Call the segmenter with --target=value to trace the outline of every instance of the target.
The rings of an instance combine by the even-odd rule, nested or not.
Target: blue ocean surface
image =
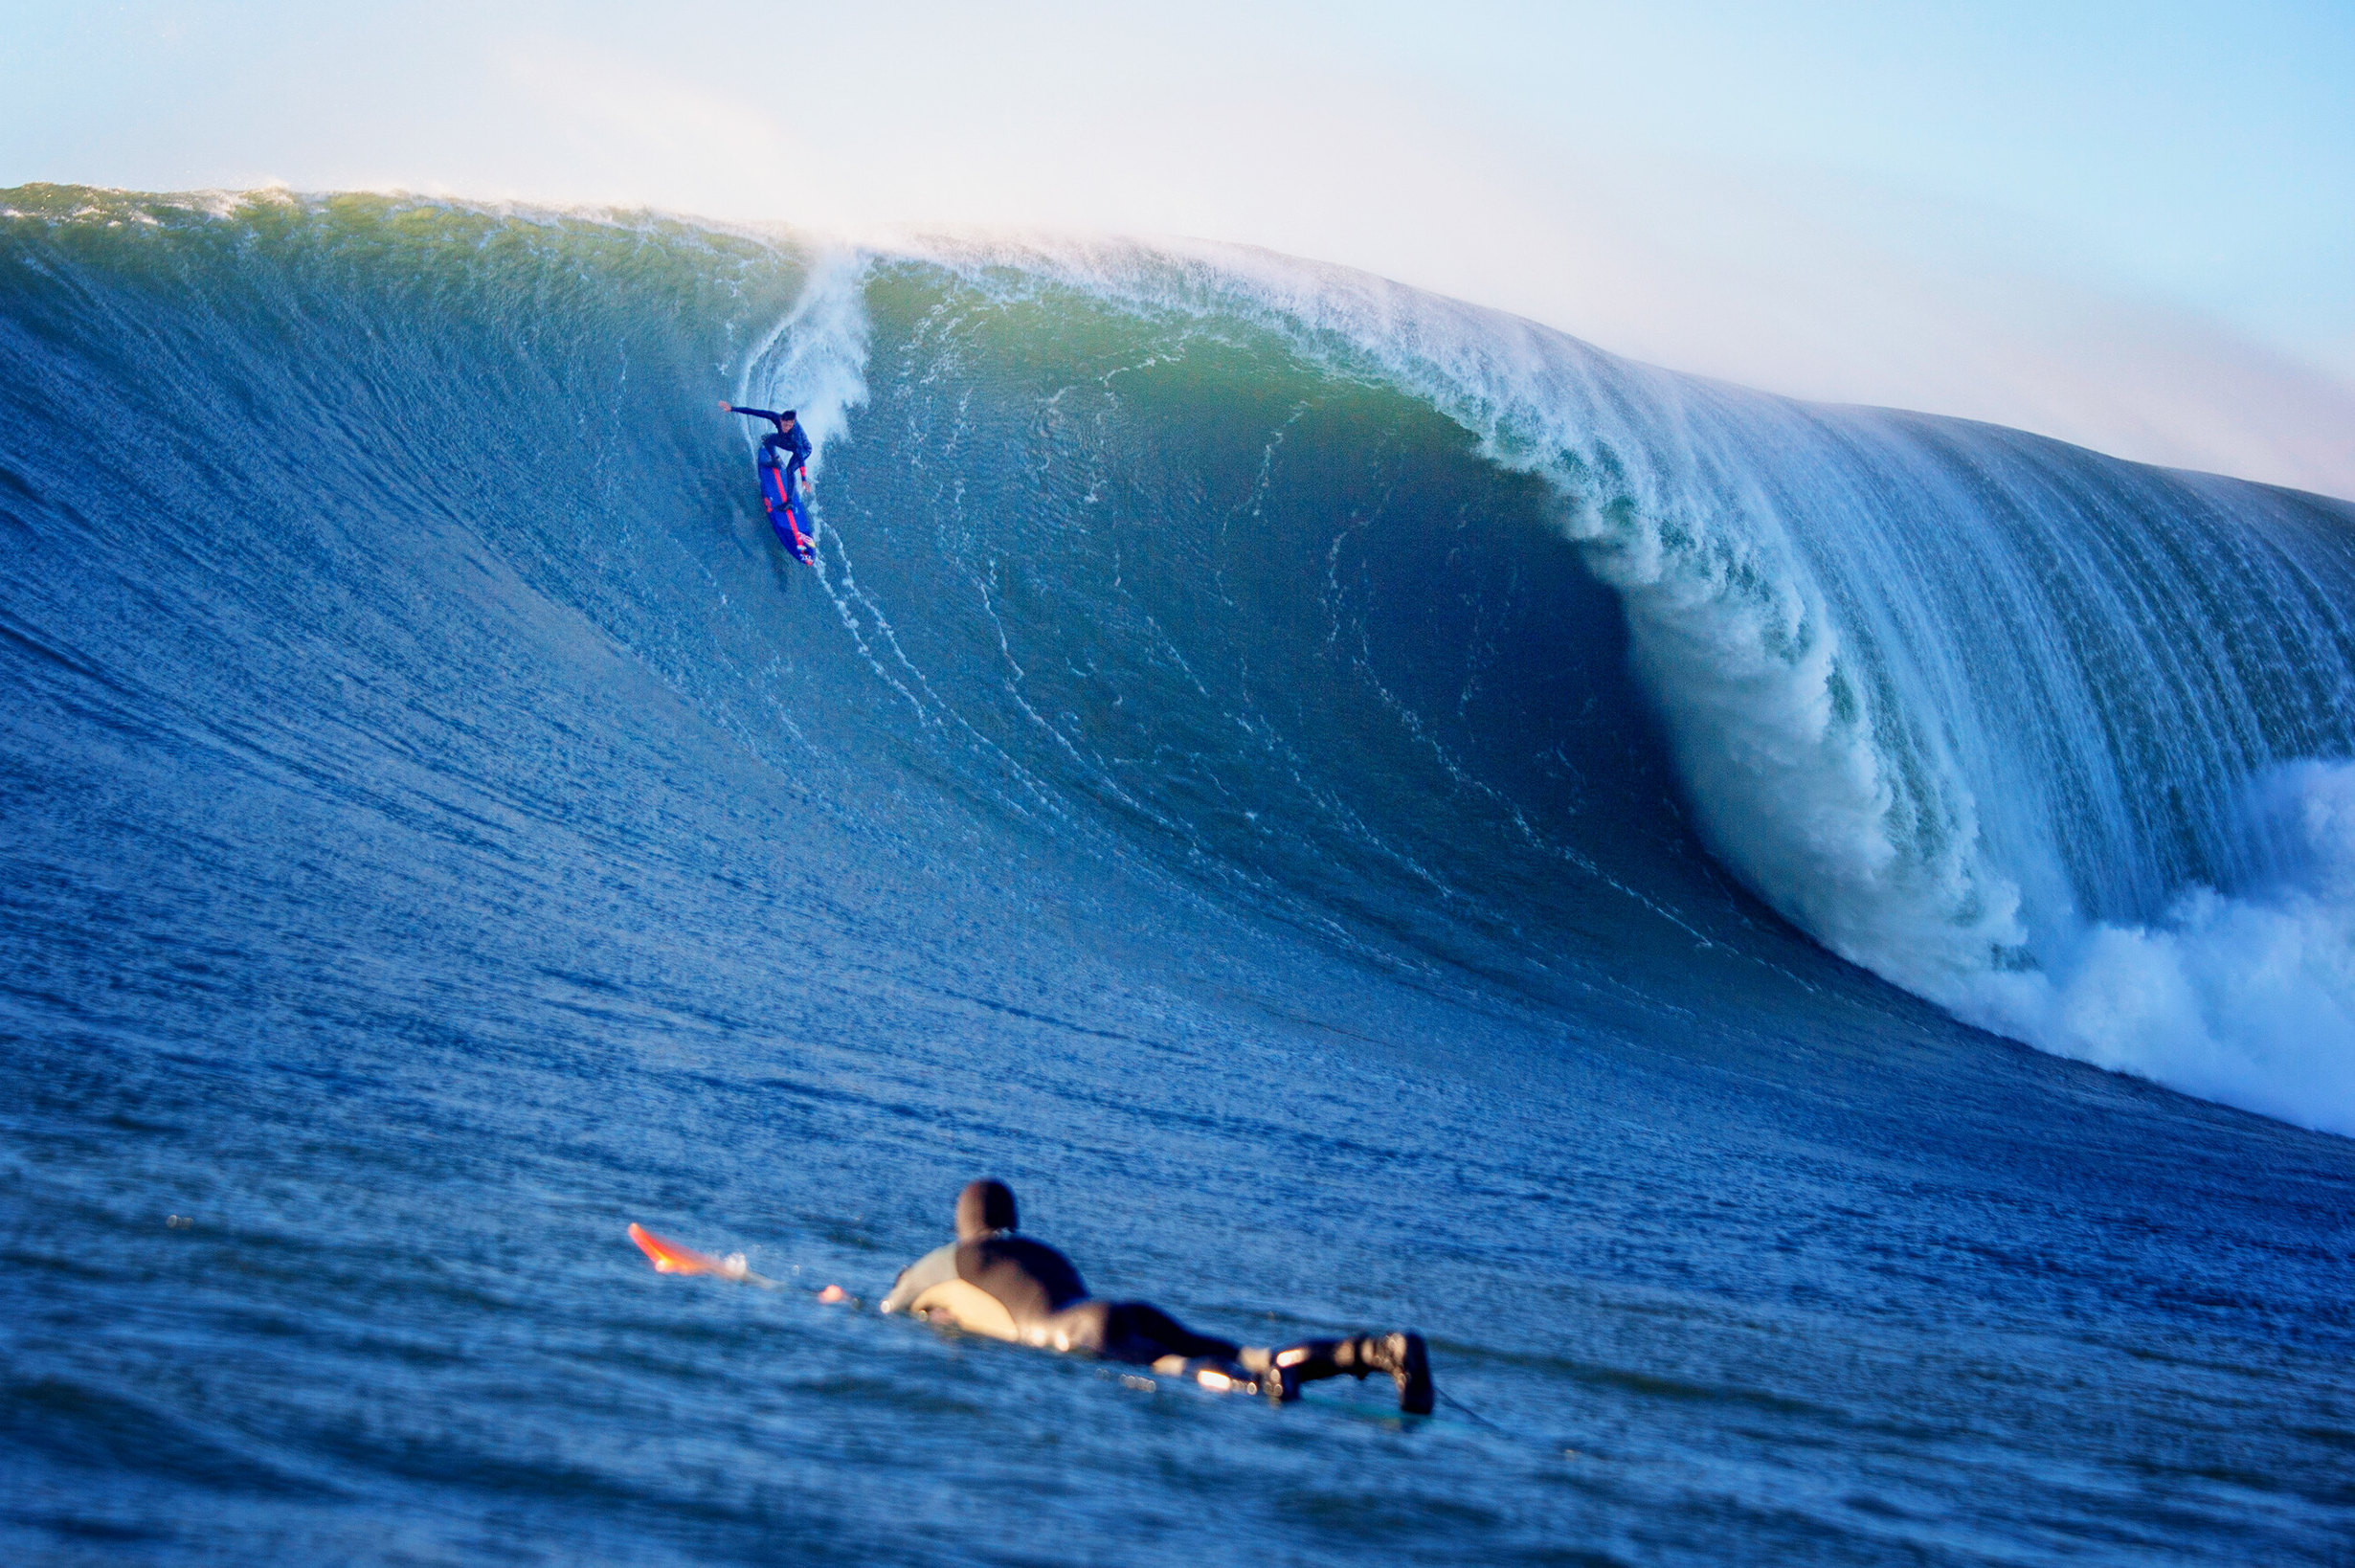
[[[382,197],[149,197],[37,186],[0,193],[0,1552],[21,1562],[2346,1563],[2355,1515],[2355,504],[2118,461],[2013,431],[1887,411],[1809,406],[1634,366],[1522,321],[1252,252],[914,240],[852,253],[659,217],[524,213]],[[1322,1382],[1290,1407],[939,1332],[871,1310],[902,1265],[945,1240],[960,1185],[998,1175],[1093,1286],[1245,1342],[1416,1327],[1449,1403],[1403,1419],[1382,1382]],[[815,569],[788,559],[761,516],[748,431],[718,401],[798,407],[818,445]],[[781,1289],[656,1274],[624,1235],[632,1220],[774,1277]]]

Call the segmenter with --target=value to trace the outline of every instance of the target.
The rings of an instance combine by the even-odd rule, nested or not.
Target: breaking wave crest
[[[1559,499],[1558,525],[1625,605],[1636,672],[1673,748],[1683,787],[1711,848],[1750,888],[1830,950],[1980,1024],[2053,1051],[2310,1126],[2355,1133],[2355,509],[2321,497],[2132,464],[2007,429],[1881,410],[1806,405],[1630,364],[1532,324],[1342,271],[1248,252],[1090,245],[986,248],[933,241],[902,252],[1001,293],[1053,283],[1154,317],[1269,329],[1334,374],[1375,376],[1426,400],[1472,434],[1491,461],[1542,478]]]

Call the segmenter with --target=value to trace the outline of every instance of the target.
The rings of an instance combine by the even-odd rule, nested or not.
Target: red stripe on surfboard
[[[789,482],[785,471],[780,467],[763,470],[765,474],[775,474],[776,480],[777,499],[770,508],[773,514],[777,507],[782,507],[798,554],[807,561],[814,552],[813,542],[799,527],[788,490]],[[769,503],[764,483],[764,503]]]

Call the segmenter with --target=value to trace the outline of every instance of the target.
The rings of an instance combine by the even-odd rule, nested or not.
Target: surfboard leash
[[[1505,1428],[1484,1416],[1443,1389],[1433,1388],[1437,1398],[1465,1415],[1501,1435],[1508,1435]]]

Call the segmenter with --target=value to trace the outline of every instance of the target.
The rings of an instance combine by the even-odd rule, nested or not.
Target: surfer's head
[[[780,426],[787,427],[793,426],[796,421],[796,412],[789,409],[781,413],[779,416]]]
[[[1010,1231],[1017,1228],[1017,1213],[1014,1196],[1003,1182],[993,1179],[972,1181],[961,1191],[956,1207],[956,1230],[960,1241],[975,1240],[998,1231]]]

